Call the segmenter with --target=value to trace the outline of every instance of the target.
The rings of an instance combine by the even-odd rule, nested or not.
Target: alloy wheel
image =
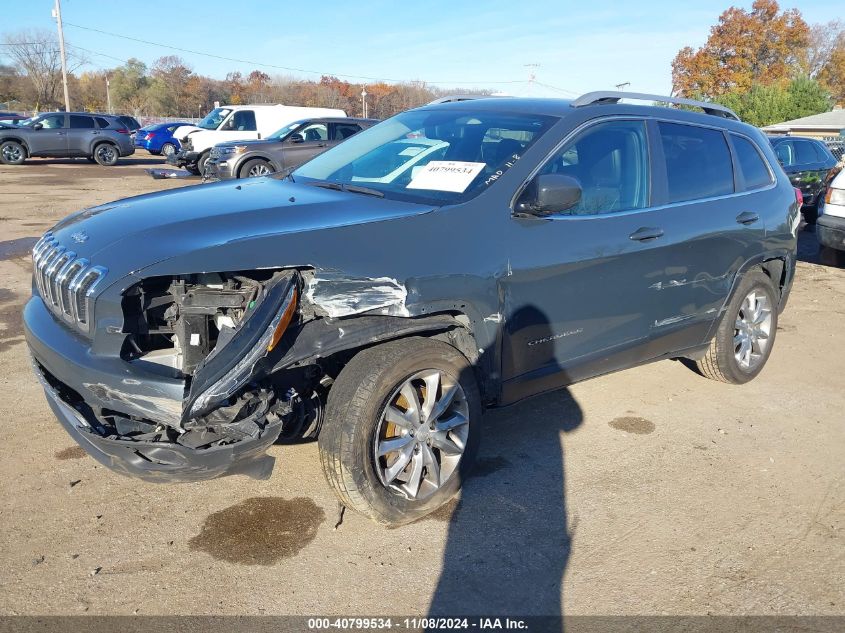
[[[264,176],[268,174],[272,173],[268,165],[263,163],[255,165],[251,167],[248,173],[248,177],[257,177]]]
[[[456,378],[440,370],[428,369],[414,374],[400,385],[389,398],[378,425],[374,453],[377,473],[382,484],[412,500],[421,500],[431,496],[455,475],[466,447],[469,431],[469,408],[465,393]]]
[[[22,151],[20,147],[15,145],[10,144],[3,147],[3,157],[5,161],[11,162],[15,162],[20,160],[22,156]]]
[[[115,159],[115,150],[109,145],[104,144],[99,147],[97,151],[99,156],[104,162],[109,163]]]
[[[768,296],[759,290],[752,290],[743,301],[736,319],[733,339],[735,360],[743,370],[751,371],[757,368],[764,359],[769,344],[772,322],[772,309]]]

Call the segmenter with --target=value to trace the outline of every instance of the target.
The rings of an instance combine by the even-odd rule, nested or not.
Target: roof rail
[[[699,107],[707,114],[740,121],[739,116],[729,108],[715,103],[676,97],[618,91],[594,91],[582,95],[571,102],[571,106],[578,107],[595,104],[608,104],[617,103],[622,99],[658,102]]]
[[[433,105],[447,103],[473,100],[487,98],[500,97],[495,95],[471,94],[458,94],[454,95],[450,95],[438,98],[425,105]]]

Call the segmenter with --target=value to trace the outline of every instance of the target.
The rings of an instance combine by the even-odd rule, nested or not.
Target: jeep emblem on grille
[[[72,234],[71,237],[75,242],[80,243],[85,243],[88,239],[88,234],[83,231],[79,231]]]

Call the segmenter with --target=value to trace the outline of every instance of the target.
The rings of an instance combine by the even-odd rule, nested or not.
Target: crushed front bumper
[[[151,417],[178,419],[181,412],[184,385],[177,381],[167,380],[133,370],[130,364],[120,359],[104,358],[90,353],[85,343],[55,320],[38,297],[33,297],[24,310],[25,332],[35,371],[44,388],[49,405],[62,425],[75,441],[100,463],[116,472],[149,481],[162,483],[199,481],[232,474],[243,474],[257,478],[269,478],[275,459],[264,453],[281,432],[281,422],[268,423],[260,435],[228,444],[193,448],[170,441],[140,441],[124,437],[100,435],[93,410],[116,409]],[[74,394],[73,399],[62,394]]]
[[[172,165],[179,167],[183,167],[187,165],[194,165],[197,163],[200,153],[183,149],[167,156],[166,159],[166,163]]]

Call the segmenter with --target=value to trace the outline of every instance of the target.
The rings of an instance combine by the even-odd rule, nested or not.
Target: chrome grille
[[[56,315],[86,332],[90,329],[90,316],[91,299],[97,285],[106,274],[108,270],[100,266],[92,266],[88,260],[77,256],[75,252],[63,247],[49,231],[36,244],[33,249],[34,277],[39,294],[47,307]]]

